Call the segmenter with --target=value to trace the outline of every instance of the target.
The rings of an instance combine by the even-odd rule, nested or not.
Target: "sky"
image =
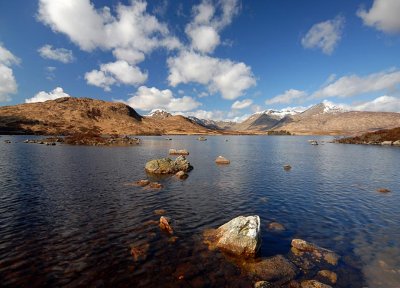
[[[208,119],[241,121],[253,113],[269,109],[302,109],[321,102],[329,103],[350,110],[400,112],[400,0],[278,0],[196,0],[175,1],[113,0],[33,0],[0,1],[0,106],[43,101],[64,97],[86,97],[108,101],[125,102],[143,115],[154,109],[163,109],[172,113]]]

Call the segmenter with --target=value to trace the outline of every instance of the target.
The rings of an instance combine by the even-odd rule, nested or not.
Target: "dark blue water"
[[[258,214],[261,218],[263,241],[261,253],[265,257],[289,252],[291,238],[301,238],[333,250],[342,256],[342,266],[337,269],[339,279],[336,287],[400,287],[400,148],[335,144],[309,145],[307,141],[311,137],[289,136],[209,136],[207,141],[197,141],[195,136],[172,136],[173,141],[167,141],[162,137],[142,137],[142,145],[132,147],[82,147],[62,145],[48,146],[21,143],[26,137],[1,136],[0,144],[0,285],[14,287],[75,286],[170,287],[249,287],[252,281],[241,274],[240,269],[224,260],[217,252],[211,257],[201,243],[201,234],[204,229],[216,227],[239,215]],[[161,191],[126,185],[147,176],[143,167],[148,160],[167,156],[169,148],[190,150],[188,158],[194,168],[185,182],[169,176],[160,180],[164,187]],[[166,215],[172,218],[177,240],[173,243],[151,220],[159,221],[154,209],[166,209]],[[147,258],[137,264],[130,253],[130,246],[148,245]],[[267,224],[277,220],[287,228],[280,234],[268,231]],[[219,154],[231,159],[231,165],[218,166],[213,162]],[[385,194],[375,192],[379,188],[388,188],[392,192]],[[291,171],[283,171],[284,163],[292,166]],[[12,144],[3,143],[6,138],[12,140]],[[318,140],[332,140],[329,136]]]

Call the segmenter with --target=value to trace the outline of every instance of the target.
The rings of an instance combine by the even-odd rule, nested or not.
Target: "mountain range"
[[[59,99],[42,102],[0,107],[0,134],[28,134],[65,135],[92,131],[103,134],[159,135],[164,134],[264,134],[270,131],[284,130],[296,134],[314,134],[349,135],[384,129],[400,127],[400,113],[383,112],[348,111],[325,102],[315,105],[304,111],[292,110],[267,110],[255,113],[242,122],[217,121],[171,114],[165,111],[157,109],[144,116],[140,115],[131,107],[122,103],[109,102],[87,98],[64,97]]]

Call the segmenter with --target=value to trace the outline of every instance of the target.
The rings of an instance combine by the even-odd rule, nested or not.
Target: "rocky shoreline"
[[[377,145],[388,146],[396,146],[400,147],[400,127],[386,130],[381,130],[373,132],[366,133],[359,136],[349,137],[342,138],[334,140],[334,143],[349,144]]]

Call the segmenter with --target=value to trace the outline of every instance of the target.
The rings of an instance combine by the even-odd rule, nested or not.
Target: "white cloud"
[[[25,99],[25,103],[43,102],[49,100],[54,100],[58,98],[66,97],[70,97],[70,95],[64,92],[62,88],[60,87],[58,87],[53,90],[49,92],[41,91],[34,96],[34,97],[27,99]]]
[[[345,20],[343,16],[338,16],[333,19],[313,25],[306,35],[302,38],[301,42],[304,48],[317,48],[321,49],[323,53],[330,55],[334,50],[341,38],[343,28]]]
[[[251,104],[252,106],[253,101],[250,99],[245,99],[241,101],[238,101],[240,100],[234,102],[231,107],[233,109],[243,109],[249,107]]]
[[[220,38],[217,32],[213,27],[207,26],[200,26],[192,29],[187,30],[187,34],[190,36],[192,43],[192,47],[197,50],[199,51],[206,52],[212,52],[220,43]]]
[[[100,65],[100,70],[93,70],[85,74],[85,78],[88,84],[100,87],[107,91],[111,90],[110,85],[122,83],[128,85],[133,85],[133,86],[144,83],[147,79],[148,76],[147,73],[143,73],[138,67],[132,66],[127,62],[123,60],[118,60],[118,61]]]
[[[268,99],[264,102],[269,105],[272,104],[284,103],[287,104],[291,103],[295,100],[302,99],[300,98],[305,98],[307,95],[308,94],[304,91],[302,91],[294,89],[291,89],[287,90],[282,94],[276,96],[270,99]]]
[[[145,1],[131,1],[129,6],[118,4],[115,9],[116,15],[112,15],[110,8],[106,6],[101,9],[96,9],[92,3],[88,0],[71,0],[67,1],[59,0],[39,0],[39,6],[38,17],[40,21],[49,26],[56,32],[64,33],[83,50],[90,51],[96,48],[108,49],[121,48],[128,48],[146,53],[158,47],[164,47],[166,39],[172,38],[166,25],[158,21],[157,18],[151,15],[146,12],[147,4]]]
[[[370,26],[387,33],[396,33],[400,32],[400,19],[399,15],[400,11],[400,0],[374,0],[373,4],[369,11],[367,11],[364,9],[358,9],[357,14],[363,21],[364,25]]]
[[[146,1],[130,1],[129,5],[118,4],[113,11],[108,7],[98,8],[89,0],[40,0],[37,17],[40,21],[51,28],[55,32],[67,35],[71,41],[85,51],[90,51],[99,48],[105,51],[111,51],[118,61],[112,63],[102,64],[100,70],[96,70],[86,73],[85,77],[90,84],[102,87],[106,90],[111,90],[110,85],[127,84],[140,84],[147,80],[147,73],[142,73],[139,68],[133,66],[143,61],[146,55],[150,53],[155,49],[162,47],[171,50],[181,48],[182,44],[176,37],[172,36],[166,24],[159,22],[156,17],[146,12],[147,5]],[[112,68],[117,67],[124,69],[119,72]]]
[[[189,111],[198,107],[202,104],[198,102],[193,98],[188,96],[184,96],[180,98],[175,98],[171,90],[167,89],[164,90],[160,90],[154,87],[150,88],[145,86],[141,86],[133,96],[126,101],[123,101],[133,108],[148,111],[155,109],[163,109],[171,112],[176,111]]]
[[[17,91],[17,85],[13,72],[13,70],[9,67],[15,64],[20,64],[20,59],[15,56],[0,43],[0,102],[10,101],[11,99],[10,94],[15,94]]]
[[[396,70],[386,71],[372,74],[362,77],[356,75],[344,76],[340,78],[334,82],[328,85],[313,93],[311,97],[315,98],[338,97],[349,97],[365,93],[383,91],[383,90],[394,89],[400,82],[400,71]]]
[[[218,33],[225,27],[230,24],[233,18],[239,11],[239,2],[236,0],[224,0],[218,1],[215,6],[211,1],[203,0],[201,3],[193,8],[193,21],[187,25],[185,31],[191,40],[192,48],[200,52],[209,53],[213,51],[220,43],[220,37]]]
[[[381,96],[371,101],[362,103],[351,107],[355,110],[365,111],[386,112],[400,112],[400,98],[391,96],[388,96],[384,95],[386,96]]]
[[[172,57],[167,60],[170,72],[168,78],[170,85],[175,86],[181,83],[185,83],[194,82],[206,85],[211,93],[220,92],[223,98],[233,100],[243,95],[244,91],[256,84],[256,81],[251,71],[251,68],[243,63],[236,63],[229,60],[220,59],[187,51],[183,51],[176,57]]]
[[[69,63],[73,61],[74,59],[72,51],[64,48],[55,48],[53,49],[52,45],[44,45],[44,46],[38,49],[38,51],[41,57],[54,60],[59,61],[63,63]]]

